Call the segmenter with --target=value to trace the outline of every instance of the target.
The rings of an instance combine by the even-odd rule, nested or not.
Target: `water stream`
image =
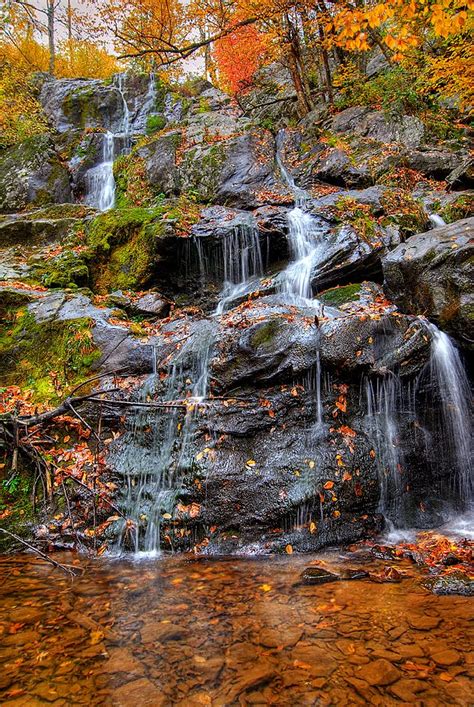
[[[316,556],[286,556],[267,559],[170,557],[138,566],[131,561],[79,558],[85,572],[73,581],[45,563],[24,555],[0,557],[0,625],[2,629],[0,700],[4,705],[86,705],[93,707],[228,705],[457,705],[464,707],[472,703],[472,656],[469,652],[469,639],[472,629],[470,598],[461,596],[434,596],[420,585],[420,571],[406,560],[389,563],[408,573],[401,583],[379,583],[366,580],[342,581],[316,586],[301,586],[298,581],[303,568],[320,564],[331,569],[358,566],[353,558],[334,552]],[[380,574],[388,562],[375,559],[361,566]],[[77,562],[77,555],[56,555],[63,562]]]
[[[121,73],[114,76],[111,89],[118,92],[121,100],[122,110],[122,116],[118,130],[114,133],[108,130],[103,133],[102,156],[102,161],[87,171],[85,178],[86,192],[84,200],[86,204],[102,211],[110,210],[115,204],[115,181],[113,173],[113,166],[115,158],[120,154],[129,154],[132,144],[132,125],[131,114],[125,94],[125,74]],[[155,81],[153,73],[150,77],[147,94],[144,102],[138,113],[136,122],[133,127],[133,132],[140,132],[145,130],[147,117],[154,108],[156,96]]]
[[[110,210],[115,205],[115,181],[113,173],[113,166],[115,155],[115,137],[109,130],[103,134],[102,158],[101,162],[87,171],[85,178],[86,190],[85,203],[102,211]]]

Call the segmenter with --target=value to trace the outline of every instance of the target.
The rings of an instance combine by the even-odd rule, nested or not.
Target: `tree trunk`
[[[55,0],[48,0],[47,7],[47,18],[48,34],[49,56],[49,73],[54,76],[55,70],[55,28],[54,24],[55,14]]]
[[[289,17],[286,17],[287,31],[289,42],[289,65],[290,71],[297,96],[299,111],[302,117],[314,109],[314,104],[312,100],[309,83],[304,70],[300,43],[298,35],[298,28],[294,26]]]

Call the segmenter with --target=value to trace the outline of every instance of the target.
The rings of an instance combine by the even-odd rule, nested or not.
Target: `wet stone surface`
[[[41,705],[249,705],[253,704],[302,705],[415,704],[431,706],[471,704],[474,663],[469,652],[471,604],[466,596],[436,596],[422,587],[418,569],[404,559],[397,566],[406,573],[401,583],[378,583],[365,579],[344,581],[354,570],[354,558],[343,559],[336,553],[261,559],[170,557],[141,563],[79,559],[85,573],[72,582],[56,570],[25,556],[0,558],[0,704],[22,707]],[[307,586],[299,580],[312,569],[336,575],[337,582]],[[384,561],[373,559],[370,574],[383,572]]]

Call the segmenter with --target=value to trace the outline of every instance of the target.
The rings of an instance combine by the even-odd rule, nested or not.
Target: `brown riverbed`
[[[353,558],[343,561],[337,552],[314,557],[291,556],[266,559],[172,557],[137,563],[105,559],[91,560],[63,555],[61,561],[79,563],[84,573],[72,581],[59,571],[27,555],[0,558],[0,703],[8,706],[63,705],[250,705],[351,705],[364,704],[471,705],[474,657],[470,652],[472,600],[461,596],[434,596],[421,586],[421,571],[403,559],[396,566],[409,574],[399,583],[377,583],[366,579],[311,586],[297,584],[303,568],[323,562],[329,567],[353,566]],[[381,572],[387,562],[375,559],[369,570]]]

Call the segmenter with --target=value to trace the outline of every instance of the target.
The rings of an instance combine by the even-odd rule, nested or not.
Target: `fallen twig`
[[[75,577],[82,573],[82,569],[69,565],[63,564],[55,560],[15,534],[0,527],[0,532],[12,538],[32,551],[40,557],[54,566],[60,569],[71,576]]]

